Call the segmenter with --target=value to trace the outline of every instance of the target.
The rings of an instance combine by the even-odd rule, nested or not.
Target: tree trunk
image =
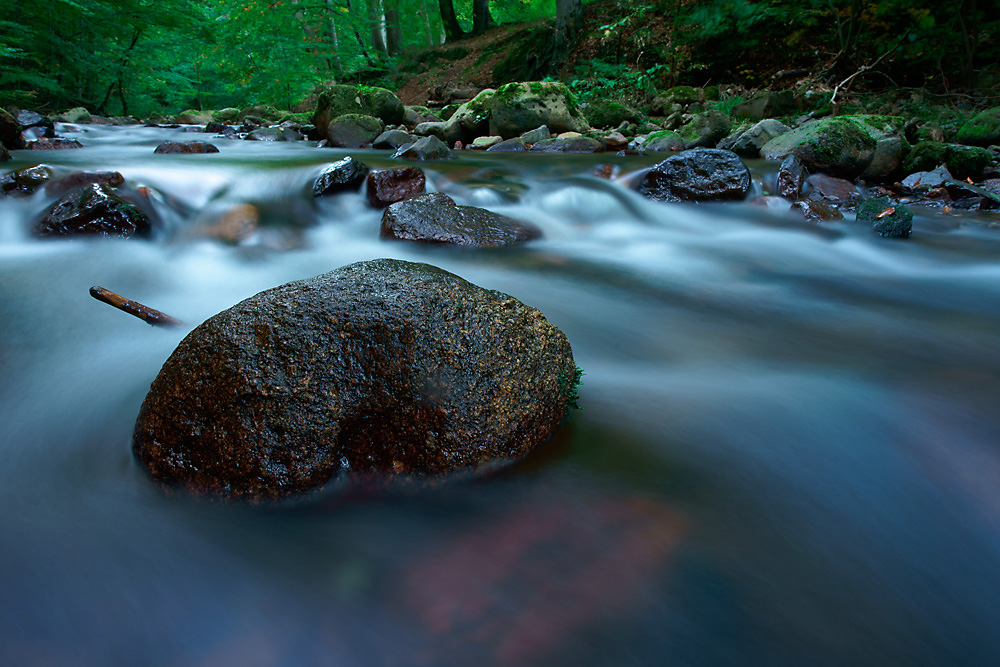
[[[330,67],[334,72],[341,73],[343,69],[339,54],[339,42],[335,17],[335,9],[333,0],[326,0],[326,4],[329,21],[330,41],[332,48],[332,55],[330,61]]]
[[[489,10],[489,0],[473,0],[473,27],[472,34],[477,35],[481,34],[487,30],[493,23]]]
[[[439,8],[446,37],[446,42],[452,42],[463,39],[465,35],[458,23],[453,4],[453,0],[438,0]]]
[[[430,19],[430,11],[427,6],[426,0],[422,0],[421,5],[421,13],[423,14],[425,21],[427,45],[431,47],[435,46],[437,42],[434,35]]]
[[[563,64],[567,58],[569,49],[576,40],[583,27],[583,9],[581,0],[556,0],[556,18],[551,51],[550,68],[555,73]]]
[[[369,21],[371,28],[371,41],[373,49],[376,53],[385,56],[389,55],[383,31],[385,24],[383,9],[382,0],[367,0]]]
[[[360,50],[365,60],[369,67],[374,67],[374,62],[368,51],[360,31],[357,26],[357,22],[353,20],[349,22],[351,26]],[[353,16],[353,11],[350,0],[346,0],[346,7],[349,14]]]
[[[386,38],[387,54],[394,57],[402,53],[402,35],[398,5],[398,0],[384,0],[385,6]]]

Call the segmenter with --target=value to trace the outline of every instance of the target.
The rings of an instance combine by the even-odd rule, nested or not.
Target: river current
[[[431,190],[539,225],[546,238],[521,248],[485,251],[379,240],[380,212],[367,208],[361,193],[313,200],[308,187],[324,167],[348,153],[304,144],[213,140],[219,155],[152,155],[158,142],[205,137],[161,128],[63,126],[84,150],[16,153],[6,170],[43,162],[61,170],[118,170],[129,184],[151,187],[162,228],[151,240],[34,239],[30,224],[55,201],[46,194],[0,200],[0,663],[8,665],[788,665],[983,665],[1000,663],[1000,224],[1000,217],[917,212],[911,239],[883,240],[849,221],[817,225],[751,204],[669,205],[644,200],[623,183],[655,159],[460,152],[459,160],[423,164]],[[248,508],[167,495],[148,480],[130,452],[130,433],[149,384],[180,339],[197,323],[263,289],[378,256],[428,262],[535,306],[567,334],[584,375],[578,410],[529,459],[502,474],[417,493],[325,498],[294,507]],[[186,329],[156,329],[89,297],[90,286],[98,284],[190,323]],[[248,204],[260,218],[259,232],[236,246],[197,232],[224,212]],[[373,168],[394,165],[385,151],[350,151]],[[617,182],[591,176],[598,164],[616,165]]]

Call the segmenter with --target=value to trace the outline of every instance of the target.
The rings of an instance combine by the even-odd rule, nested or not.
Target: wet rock
[[[629,141],[622,133],[615,131],[607,131],[593,134],[593,138],[597,139],[601,143],[603,151],[616,152],[625,149],[628,145]]]
[[[270,126],[256,129],[247,134],[246,140],[255,141],[271,142],[280,141],[298,141],[302,139],[302,135],[294,129],[287,127]]]
[[[144,213],[115,193],[106,185],[90,184],[71,191],[62,197],[34,227],[34,234],[40,237],[90,235],[124,237],[149,234],[150,222]]]
[[[643,177],[638,187],[639,193],[654,200],[671,202],[686,201],[736,200],[744,199],[749,191],[750,173],[739,157],[730,151],[702,148],[684,151],[656,165]]]
[[[324,170],[314,182],[312,189],[313,196],[317,197],[325,195],[329,195],[351,190],[359,190],[370,172],[369,166],[349,156],[336,162]]]
[[[43,136],[49,138],[55,138],[54,124],[53,121],[39,113],[28,110],[21,110],[17,116],[17,122],[21,127],[23,132],[29,130],[35,130],[34,136]]]
[[[824,222],[843,219],[843,214],[835,206],[830,203],[815,199],[805,199],[793,203],[790,210],[793,214],[798,214],[806,220],[813,222]]]
[[[679,128],[677,132],[685,142],[685,148],[708,147],[714,147],[729,134],[731,127],[731,122],[728,116],[719,110],[710,110],[694,115],[689,121]]]
[[[523,152],[527,150],[527,147],[519,136],[515,138],[504,140],[492,146],[487,149],[488,152]]]
[[[75,107],[53,117],[53,120],[57,122],[68,123],[89,123],[92,119],[90,112],[85,107]]]
[[[165,142],[158,145],[154,151],[154,154],[196,154],[219,153],[219,148],[210,143],[194,140],[196,141],[178,142]]]
[[[21,194],[31,194],[35,192],[37,188],[43,185],[53,177],[53,172],[48,166],[42,165],[37,165],[32,167],[23,169],[10,174],[10,179],[5,182],[4,187],[5,191],[10,192],[15,190]]]
[[[796,155],[811,172],[821,172],[844,178],[853,178],[861,174],[871,164],[875,151],[876,141],[858,120],[847,118],[826,118],[807,122],[798,128],[772,139],[761,148],[761,157],[768,160],[782,160],[790,155]]]
[[[350,265],[324,275],[267,290],[207,320],[184,339],[162,367],[143,404],[134,430],[133,451],[150,476],[160,485],[233,500],[267,502],[306,493],[334,482],[345,485],[371,479],[402,482],[489,470],[519,458],[546,439],[564,417],[576,372],[569,341],[536,310],[501,292],[483,289],[434,266],[384,259]]]
[[[593,100],[583,108],[583,114],[592,128],[616,128],[624,122],[638,123],[643,120],[643,114],[636,109],[616,102],[603,100]]]
[[[937,188],[943,187],[953,177],[946,167],[942,166],[934,170],[912,173],[904,179],[901,184],[903,192],[909,194],[915,194],[925,192]]]
[[[354,149],[369,146],[384,131],[384,125],[381,120],[373,116],[358,114],[346,114],[338,117],[330,123],[327,129],[327,138],[331,147],[346,148]]]
[[[861,195],[857,188],[852,182],[823,174],[812,174],[806,180],[806,186],[805,190],[808,194],[809,198],[822,200],[840,207],[854,208],[861,199]]]
[[[214,121],[207,123],[203,131],[206,133],[219,134],[225,132],[230,127],[223,123]]]
[[[641,140],[637,142],[636,148],[642,152],[656,153],[663,152],[678,152],[684,150],[685,142],[677,132],[666,130],[651,133]]]
[[[498,136],[488,136],[486,137],[477,137],[469,147],[472,150],[486,150],[498,144],[502,141],[502,138]]]
[[[43,137],[27,143],[26,148],[30,150],[55,150],[76,149],[83,148],[83,145],[78,141],[61,137],[53,138]]]
[[[426,181],[423,171],[414,167],[404,167],[400,168],[380,170],[369,173],[366,180],[367,186],[367,195],[370,205],[375,208],[384,208],[393,203],[405,200],[425,193]]]
[[[230,245],[237,245],[250,238],[258,230],[260,219],[260,213],[258,208],[252,204],[244,203],[235,205],[223,211],[208,223],[198,225],[195,231],[196,236],[213,238]]]
[[[397,129],[387,130],[374,139],[371,146],[376,149],[388,149],[395,150],[405,145],[415,142],[417,137],[405,131]]]
[[[537,142],[528,149],[531,152],[558,153],[594,153],[603,151],[604,147],[601,142],[590,137],[580,136],[573,137],[556,137]]]
[[[410,128],[414,128],[418,125],[425,122],[440,122],[442,119],[425,106],[404,106],[404,113],[403,124]]]
[[[13,159],[11,155],[3,144],[4,143],[0,143],[0,162],[9,161]]]
[[[423,195],[390,205],[383,215],[381,227],[381,238],[488,248],[522,244],[542,237],[541,230],[529,223],[512,219],[481,208],[457,205],[451,198],[441,192]]]
[[[21,134],[21,128],[15,117],[2,108],[0,108],[0,143],[10,149],[15,150],[25,148],[25,143]]]
[[[557,82],[523,82],[506,84],[497,89],[491,100],[489,110],[489,134],[502,136],[506,139],[517,137],[525,132],[543,125],[547,126],[551,132],[556,133],[569,131],[584,132],[590,128],[572,94],[564,84]]]
[[[778,169],[776,186],[777,194],[786,199],[794,200],[799,198],[801,194],[804,181],[806,177],[806,173],[800,159],[794,155],[789,155],[782,162]]]
[[[899,204],[893,204],[888,198],[881,197],[865,200],[858,208],[856,218],[857,222],[870,225],[876,234],[883,237],[904,238],[908,237],[912,230],[912,224],[913,214],[907,207]]]
[[[885,182],[894,178],[900,173],[904,159],[910,151],[910,145],[901,134],[892,132],[885,132],[875,135],[876,144],[872,160],[866,169],[861,173],[860,177],[869,182]]]
[[[451,159],[455,157],[454,153],[441,140],[434,136],[426,136],[409,145],[401,147],[393,154],[392,158],[416,160],[430,160]]]
[[[367,86],[331,85],[322,90],[317,102],[317,107],[312,120],[322,138],[329,139],[327,132],[331,121],[345,114],[358,114],[379,118],[385,125],[398,125],[403,121],[404,111],[402,103],[394,93],[383,88]]]
[[[965,123],[958,131],[957,139],[960,143],[986,147],[990,145],[1000,144],[1000,105],[981,112]]]
[[[929,171],[941,165],[945,165],[950,173],[956,178],[980,178],[993,160],[992,154],[987,149],[963,145],[924,141],[917,144],[909,154],[903,164],[904,173],[911,173],[919,171]]]
[[[61,196],[72,190],[93,184],[105,185],[111,188],[117,187],[123,184],[125,179],[120,172],[75,172],[53,180],[48,181],[45,187],[46,194],[50,196]]]

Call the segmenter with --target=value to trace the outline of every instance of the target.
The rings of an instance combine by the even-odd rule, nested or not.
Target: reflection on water
[[[651,161],[600,156],[466,155],[452,163],[425,165],[431,189],[541,225],[547,239],[522,249],[483,252],[378,241],[379,216],[356,194],[313,201],[307,190],[313,176],[344,153],[305,145],[218,141],[218,156],[152,156],[153,146],[179,132],[154,128],[92,128],[78,136],[86,149],[43,154],[56,167],[120,170],[131,183],[151,187],[163,230],[152,242],[107,240],[34,241],[28,233],[32,219],[54,201],[43,194],[0,201],[0,530],[0,660],[5,664],[342,665],[889,665],[994,664],[1000,657],[1000,486],[1000,384],[1000,237],[979,220],[956,225],[917,216],[913,239],[899,243],[871,237],[848,222],[817,228],[753,207],[657,205],[589,175],[600,160],[618,162],[624,179]],[[148,483],[129,453],[129,438],[138,407],[159,367],[185,332],[151,328],[90,298],[86,290],[97,283],[194,324],[258,291],[356,261],[386,256],[432,263],[536,306],[568,334],[585,375],[581,404],[550,442],[518,468],[489,479],[404,496],[327,498],[303,507],[255,510],[168,497]],[[195,233],[233,210],[257,216],[254,232],[227,245]],[[389,165],[386,153],[356,152],[375,167]],[[15,168],[38,155],[19,152]]]

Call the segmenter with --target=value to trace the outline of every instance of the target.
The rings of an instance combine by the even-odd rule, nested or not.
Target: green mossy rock
[[[506,84],[497,89],[490,102],[489,134],[507,139],[515,137],[545,124],[553,134],[570,131],[577,132],[589,131],[590,127],[583,115],[574,95],[564,84],[558,82],[537,81]]]
[[[853,178],[859,176],[872,163],[877,143],[863,123],[851,118],[825,118],[809,122],[789,132],[774,138],[761,148],[761,157],[768,160],[780,161],[791,155],[798,157],[806,168],[813,172],[820,172],[844,178]]]
[[[353,113],[339,116],[330,123],[327,129],[327,135],[330,146],[340,148],[359,148],[370,145],[384,131],[384,126],[381,120],[373,116]]]
[[[181,124],[206,124],[213,121],[213,117],[211,112],[188,109],[175,116],[175,122]]]
[[[924,141],[917,144],[909,154],[903,164],[903,168],[906,173],[911,173],[923,171],[930,171],[943,164],[954,177],[961,179],[982,177],[984,170],[992,163],[992,155],[987,149],[958,144]]]
[[[713,148],[729,135],[732,126],[729,116],[719,110],[710,110],[694,115],[691,120],[676,131],[685,142],[685,148],[691,148],[702,147]]]
[[[229,107],[217,110],[212,113],[212,117],[215,122],[224,123],[230,123],[235,121],[239,118],[240,110],[233,107]]]
[[[1000,144],[1000,107],[993,107],[978,114],[964,124],[958,131],[957,139],[959,143],[977,146],[986,146]]]
[[[877,235],[889,238],[905,238],[909,236],[912,230],[913,213],[908,207],[898,204],[894,205],[887,197],[879,197],[866,200],[858,206],[856,217],[857,222],[869,225]]]
[[[404,116],[404,106],[397,96],[387,89],[367,86],[333,85],[326,88],[319,96],[315,113],[312,118],[313,123],[322,138],[330,138],[325,134],[331,120],[346,114],[359,114],[377,117],[388,125],[402,123]]]
[[[640,151],[649,152],[678,152],[684,150],[685,146],[685,142],[678,133],[673,131],[664,130],[651,133],[644,138],[639,144]]]
[[[594,128],[618,128],[623,122],[640,123],[644,117],[641,112],[631,107],[613,101],[595,100],[587,104],[583,111],[587,121]]]
[[[382,259],[353,264],[314,278],[289,283],[258,294],[210,318],[191,332],[164,363],[143,403],[133,433],[133,452],[152,479],[161,486],[225,499],[261,503],[302,495],[333,483],[346,486],[377,481],[396,484],[487,471],[519,459],[548,438],[566,414],[577,374],[569,341],[541,312],[506,294],[475,285],[428,264]]]

